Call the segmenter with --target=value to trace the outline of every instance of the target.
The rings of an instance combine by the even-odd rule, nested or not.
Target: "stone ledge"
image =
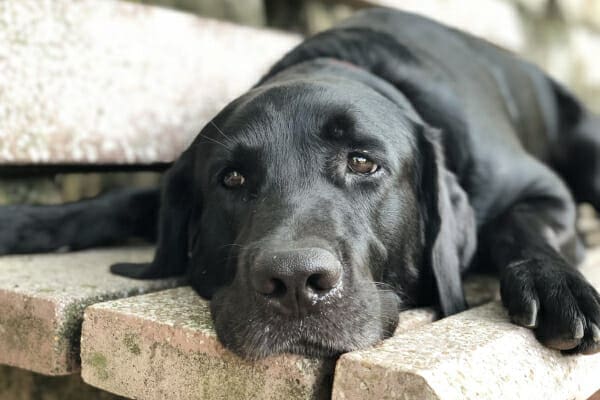
[[[276,356],[254,363],[242,360],[221,346],[214,332],[207,302],[202,300],[188,286],[161,292],[93,305],[86,310],[82,334],[81,352],[83,380],[89,384],[120,395],[133,398],[154,399],[172,398],[183,399],[213,399],[226,398],[245,399],[314,399],[329,398],[334,364],[333,360],[312,359],[291,355]],[[483,277],[472,278],[466,286],[469,302],[473,305],[488,301],[496,296],[497,284],[495,280]],[[438,316],[433,309],[424,308],[401,312],[396,335],[432,322]]]
[[[539,344],[530,331],[510,323],[505,311],[499,302],[494,302],[422,327],[415,331],[393,337],[375,348],[343,355],[337,363],[334,381],[333,400],[370,398],[377,399],[463,399],[522,398],[530,400],[537,399],[586,399],[600,388],[600,380],[597,373],[600,369],[600,354],[589,356],[564,356]],[[584,273],[596,287],[600,287],[600,249],[590,253],[582,269]]]
[[[172,287],[178,284],[177,280],[140,281],[123,278],[110,274],[107,266],[118,261],[142,262],[152,258],[152,249],[148,247],[95,250],[64,254],[50,254],[30,256],[4,256],[0,258],[0,269],[2,276],[0,280],[0,364],[6,364],[49,375],[63,375],[75,372],[79,369],[79,338],[84,308],[94,303]]]
[[[86,383],[120,395],[132,398],[155,399],[175,398],[180,399],[309,399],[329,398],[334,361],[304,358],[297,356],[277,356],[253,363],[242,360],[223,348],[218,341],[213,329],[207,302],[198,297],[190,287],[184,287],[127,299],[97,304],[88,308],[85,313],[81,342],[82,376]]]
[[[0,75],[3,80],[0,96],[0,164],[148,164],[173,161],[191,141],[203,125],[225,105],[250,87],[277,59],[299,42],[299,36],[265,29],[250,28],[161,8],[110,0],[96,1],[90,0],[72,1],[0,0]]]

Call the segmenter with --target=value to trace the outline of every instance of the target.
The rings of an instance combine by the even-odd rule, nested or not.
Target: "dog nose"
[[[342,275],[342,266],[338,259],[330,252],[324,249],[314,248],[305,248],[286,251],[281,251],[265,253],[257,259],[251,271],[251,282],[254,289],[259,293],[267,297],[284,313],[305,313],[318,304],[321,299],[340,284]]]

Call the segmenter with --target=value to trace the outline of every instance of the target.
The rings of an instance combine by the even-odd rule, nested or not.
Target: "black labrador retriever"
[[[469,269],[496,270],[501,280],[502,299],[513,321],[532,329],[544,345],[570,353],[592,353],[600,351],[600,295],[575,268],[584,253],[575,229],[576,201],[587,201],[600,209],[600,119],[590,114],[572,94],[532,65],[491,44],[419,16],[386,9],[374,9],[361,12],[332,29],[308,39],[281,59],[255,87],[228,105],[203,130],[165,175],[162,190],[127,190],[81,202],[51,207],[12,206],[1,209],[0,253],[45,251],[67,246],[74,249],[115,242],[135,235],[158,241],[154,261],[145,265],[119,264],[112,267],[114,274],[146,279],[186,274],[198,294],[211,300],[211,310],[219,338],[228,348],[252,360],[282,351],[327,357],[368,346],[393,333],[399,309],[436,304],[446,316],[466,309],[460,276]]]

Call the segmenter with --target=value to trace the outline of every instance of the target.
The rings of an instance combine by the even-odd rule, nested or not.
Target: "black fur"
[[[533,66],[486,42],[414,15],[385,9],[363,11],[334,28],[306,40],[277,63],[255,88],[231,103],[210,122],[165,176],[158,220],[158,243],[154,261],[146,265],[118,264],[112,272],[140,278],[155,278],[186,273],[199,294],[210,299],[217,333],[225,345],[247,358],[257,358],[284,351],[315,355],[332,355],[370,345],[392,333],[400,309],[437,303],[446,316],[466,309],[460,278],[468,268],[495,270],[500,276],[503,301],[515,323],[530,327],[545,345],[572,353],[590,353],[600,351],[600,297],[575,268],[583,253],[575,228],[575,199],[600,207],[600,120],[590,114],[576,98]],[[150,236],[159,205],[157,193],[133,191],[69,205],[50,207],[9,207],[0,210],[0,222],[11,227],[0,232],[0,249],[3,253],[45,251],[66,246],[81,248],[133,236]],[[308,261],[306,248],[334,255],[344,269],[334,294],[314,295],[313,305],[284,314],[277,299],[258,292],[251,283],[257,267],[277,251]],[[381,167],[370,176],[354,174],[347,166],[348,153],[361,152]],[[245,185],[237,189],[223,187],[222,178],[232,169],[244,175]],[[304,268],[302,263],[281,268]],[[95,221],[103,221],[102,231]]]

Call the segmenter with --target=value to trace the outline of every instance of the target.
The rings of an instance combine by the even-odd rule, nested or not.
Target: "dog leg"
[[[577,260],[560,250],[570,243],[578,240],[574,232],[574,202],[554,197],[533,197],[515,205],[484,228],[482,233],[492,261],[500,275],[502,300],[514,322],[534,330],[538,340],[548,347],[571,353],[594,353],[600,351],[600,296],[575,267]]]
[[[568,132],[568,138],[565,138],[565,142],[564,148],[567,150],[561,172],[578,202],[589,202],[595,207],[597,211],[600,211],[600,116],[585,115],[580,122],[572,131]]]
[[[0,254],[29,253],[47,252],[63,248],[74,250],[122,242],[129,238],[136,237],[151,241],[155,240],[160,195],[157,188],[150,189],[128,189],[115,191],[87,200],[59,205],[39,206],[19,205],[0,207]]]

